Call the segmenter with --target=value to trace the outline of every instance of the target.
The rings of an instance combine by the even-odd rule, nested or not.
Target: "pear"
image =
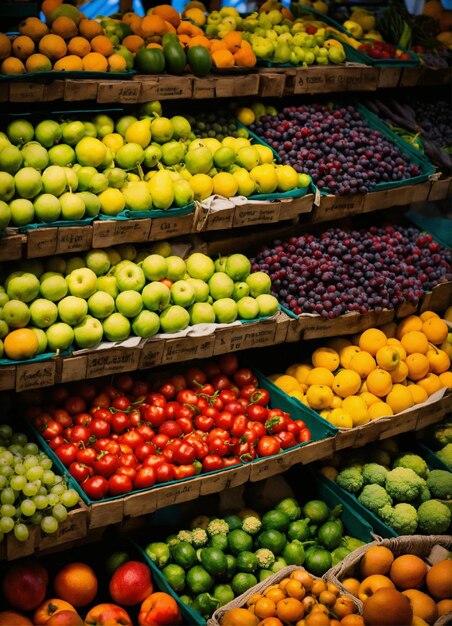
[[[264,194],[273,193],[278,185],[278,181],[275,167],[270,164],[262,164],[252,169],[250,173],[251,178],[255,181],[258,192]]]
[[[151,140],[151,123],[149,118],[145,118],[145,119],[134,122],[127,127],[125,134],[125,139],[127,143],[136,143],[144,149],[148,146]]]
[[[194,194],[192,189],[188,181],[184,180],[182,177],[177,180],[173,181],[174,201],[177,207],[182,207],[186,206],[190,204],[194,201]]]
[[[164,170],[159,170],[147,184],[151,194],[153,205],[156,208],[165,210],[169,208],[173,202],[174,199],[173,182],[170,175]]]
[[[121,190],[125,199],[127,209],[134,211],[141,211],[150,210],[152,207],[152,200],[147,183],[139,181],[141,182],[133,182],[129,183],[124,187]]]

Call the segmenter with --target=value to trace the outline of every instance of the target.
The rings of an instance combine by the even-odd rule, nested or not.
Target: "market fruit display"
[[[314,350],[310,356],[310,362],[296,363],[290,365],[283,374],[271,374],[270,379],[287,394],[320,413],[322,417],[341,428],[360,426],[380,417],[395,415],[425,401],[433,394],[443,388],[452,386],[452,375],[450,359],[447,353],[440,348],[448,333],[448,326],[435,312],[427,311],[420,316],[411,315],[398,324],[392,323],[380,329],[371,327],[351,340],[344,338],[335,338]]]
[[[311,439],[311,432],[303,420],[295,420],[276,406],[267,390],[258,386],[258,381],[250,369],[241,367],[233,354],[186,370],[182,374],[166,375],[152,385],[126,375],[120,376],[110,384],[79,384],[71,388],[59,387],[47,398],[42,394],[39,404],[28,406],[26,413],[37,430],[89,499],[96,500],[129,493],[133,490],[150,488],[156,484],[184,478],[249,462],[258,457],[272,456]]]
[[[361,505],[369,510],[398,534],[403,535],[423,534],[428,535],[449,534],[452,517],[450,507],[452,496],[452,474],[446,470],[431,469],[420,455],[408,450],[400,450],[396,442],[391,440],[385,443],[368,446],[348,460],[342,454],[333,460],[337,471],[328,466],[321,471],[343,489],[356,496]]]
[[[187,207],[214,194],[226,197],[263,193],[284,192],[309,185],[310,180],[298,179],[294,169],[275,164],[272,151],[266,146],[253,145],[246,136],[224,136],[221,143],[215,136],[196,138],[187,119],[179,114],[170,118],[163,116],[160,103],[155,101],[142,105],[136,115],[124,115],[115,119],[105,114],[97,114],[88,120],[74,119],[44,119],[34,124],[24,118],[11,121],[0,135],[0,230],[10,226],[23,227],[33,223],[50,223],[67,220],[78,221],[101,214],[113,218],[124,211],[137,212]]]
[[[310,500],[304,504],[291,497],[280,500],[272,509],[259,512],[252,509],[244,509],[219,518],[200,515],[193,519],[187,527],[161,541],[149,543],[145,549],[147,555],[161,571],[169,584],[181,599],[207,619],[217,608],[226,604],[258,583],[289,565],[302,565],[314,575],[320,576],[354,550],[364,544],[359,540],[346,534],[341,518],[342,505],[330,509],[323,500]]]
[[[450,585],[446,582],[452,574],[452,563],[448,557],[451,553],[440,544],[436,546],[441,552],[441,556],[431,561],[428,554],[421,556],[408,550],[401,554],[399,550],[391,549],[390,545],[373,545],[366,550],[351,572],[351,576],[341,578],[340,582],[349,592],[363,602],[363,616],[366,624],[373,625],[393,624],[408,625],[418,623],[434,624],[437,619],[450,612],[452,602]]]
[[[318,187],[339,195],[348,194],[367,193],[381,183],[398,182],[420,175],[419,166],[411,162],[410,156],[386,137],[379,131],[370,127],[363,114],[352,105],[305,104],[285,107],[276,115],[265,115],[249,127],[252,131],[278,152],[281,163],[293,166],[298,172],[309,174]]]
[[[447,467],[449,471],[452,471],[452,421],[449,415],[439,424],[435,424],[423,429],[417,433],[418,438],[430,448],[441,462]]]
[[[272,280],[272,292],[284,306],[297,315],[308,313],[331,319],[343,314],[356,311],[363,314],[370,310],[395,309],[404,302],[417,302],[425,292],[452,277],[450,252],[435,241],[429,233],[421,232],[417,227],[393,226],[363,228],[359,230],[345,230],[341,228],[330,228],[319,234],[306,234],[284,240],[275,240],[269,245],[265,245],[252,260],[252,269],[266,272]]]
[[[97,561],[91,565],[83,561],[66,558],[61,563],[61,558],[56,562],[27,558],[8,565],[4,572],[2,587],[7,609],[0,612],[0,623],[7,624],[63,626],[103,625],[144,626],[148,625],[180,624],[182,620],[177,604],[171,596],[154,588],[149,567],[141,561],[131,559],[125,551],[121,563],[112,568],[99,566]],[[117,561],[117,553],[112,553],[106,563]]]
[[[15,431],[10,425],[2,423],[0,427],[0,461],[2,470],[0,477],[0,541],[4,541],[10,532],[18,542],[25,542],[29,537],[29,526],[38,526],[44,534],[52,534],[57,532],[60,524],[68,518],[68,511],[80,501],[76,490],[68,487],[67,482],[60,474],[54,471],[54,465],[50,457],[40,450],[35,442],[29,441],[26,433]]]
[[[158,333],[175,333],[195,324],[233,323],[237,320],[253,320],[257,318],[272,316],[278,311],[278,300],[270,293],[270,280],[264,272],[250,272],[250,261],[241,253],[222,258],[223,266],[217,269],[213,259],[201,253],[193,253],[185,260],[179,256],[171,254],[171,246],[167,245],[165,257],[159,254],[146,254],[139,260],[134,246],[122,247],[123,257],[114,249],[89,251],[84,258],[77,257],[67,260],[54,257],[47,266],[41,263],[25,267],[26,271],[17,270],[8,274],[0,290],[3,304],[1,326],[1,354],[12,360],[25,360],[41,353],[59,352],[69,349],[74,345],[80,348],[95,348],[101,341],[120,342],[131,336],[149,338]]]
[[[349,594],[341,592],[337,585],[311,576],[305,569],[301,568],[293,571],[280,581],[251,595],[242,608],[231,608],[222,615],[220,622],[221,626],[232,626],[238,624],[246,624],[250,626],[257,626],[262,623],[277,626],[289,625],[294,623],[312,626],[319,624],[330,626],[334,624],[364,626],[363,616],[358,615],[358,608]]]

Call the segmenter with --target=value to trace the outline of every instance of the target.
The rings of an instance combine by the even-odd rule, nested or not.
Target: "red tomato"
[[[87,426],[90,424],[93,418],[92,417],[89,413],[80,413],[75,416],[74,420],[74,424],[78,425]]]
[[[110,411],[104,408],[97,408],[93,413],[93,418],[97,419],[95,418],[101,419],[109,423],[110,423],[112,415]]]
[[[224,402],[218,397],[213,397],[210,402],[211,402],[211,406],[217,410],[218,411],[222,411],[224,408]]]
[[[219,367],[222,373],[228,376],[232,376],[238,369],[238,361],[237,357],[233,354],[229,354],[225,355],[221,355],[217,361]]]
[[[93,399],[92,403],[93,407],[95,407],[107,409],[110,405],[110,397],[105,393],[100,393]]]
[[[250,399],[253,404],[256,404],[261,406],[264,407],[268,405],[270,401],[270,395],[268,391],[266,389],[258,388],[255,392],[251,397]]]
[[[252,421],[248,423],[248,428],[250,428],[256,436],[258,440],[259,439],[264,436],[265,436],[267,431],[266,430],[265,426],[262,422]]]
[[[127,396],[119,396],[112,401],[112,407],[120,411],[125,411],[129,408],[131,404],[130,401]]]
[[[182,404],[186,404],[196,406],[198,403],[198,396],[192,391],[188,389],[184,389],[186,390],[179,391],[176,398],[179,403]]]
[[[163,434],[167,435],[171,439],[176,439],[182,435],[182,430],[176,420],[168,420],[161,425],[158,430],[159,434]]]
[[[92,467],[94,463],[97,458],[97,452],[92,448],[83,448],[78,450],[76,457],[76,460],[79,462]]]
[[[124,444],[130,446],[131,450],[135,450],[137,446],[141,445],[144,441],[143,436],[136,430],[131,430],[120,435],[119,440],[120,444]]]
[[[128,417],[130,422],[130,426],[133,427],[138,427],[142,422],[141,414],[138,409],[133,409],[128,413]]]
[[[136,432],[139,433],[142,438],[146,441],[151,441],[154,436],[155,436],[155,432],[151,427],[151,426],[145,423],[142,424],[141,424],[136,428]]]
[[[256,385],[256,378],[250,369],[246,368],[242,368],[237,371],[236,372],[233,377],[233,380],[239,389],[241,389],[246,386],[251,385]]]
[[[98,418],[94,418],[89,426],[89,430],[92,435],[98,438],[103,438],[108,437],[111,431],[110,424],[104,420]]]
[[[293,433],[287,431],[283,431],[276,433],[275,437],[280,444],[282,449],[286,449],[294,446],[298,443]]]
[[[90,473],[90,468],[92,474],[93,469],[84,464],[76,461],[74,461],[69,465],[68,469],[70,473],[78,483],[81,483],[89,477]]]
[[[132,388],[131,393],[132,396],[136,397],[145,396],[148,392],[149,388],[148,384],[142,381],[135,381]]]
[[[108,491],[109,495],[113,496],[125,494],[131,492],[133,488],[133,483],[130,477],[122,474],[113,474],[108,480]]]
[[[78,449],[76,445],[72,443],[67,443],[58,447],[55,451],[55,453],[65,466],[67,467],[76,460]]]
[[[134,481],[134,489],[141,489],[150,487],[154,485],[156,481],[155,471],[154,468],[146,466],[142,468],[138,471]]]
[[[265,422],[265,426],[269,433],[274,434],[287,430],[287,426],[289,421],[286,417],[282,416],[275,416]]]
[[[235,456],[231,457],[226,457],[222,458],[223,469],[224,468],[229,468],[241,464],[240,458],[239,458]]]
[[[57,409],[52,412],[52,413],[55,420],[62,425],[63,429],[69,427],[73,424],[73,420],[71,416],[66,410],[62,409]]]
[[[208,454],[202,461],[202,465],[204,472],[208,472],[220,469],[223,467],[222,458],[219,454]]]
[[[130,421],[128,415],[122,411],[118,411],[112,415],[111,422],[111,427],[113,431],[117,434],[121,434],[125,432],[130,426]]]
[[[153,428],[157,428],[163,424],[165,420],[165,409],[162,407],[146,404],[140,406],[140,410],[143,420],[150,424]]]
[[[203,369],[206,375],[208,380],[212,380],[212,379],[222,373],[217,363],[213,361],[208,361],[207,363],[203,364]]]
[[[65,410],[72,416],[82,412],[86,411],[86,403],[84,399],[78,396],[74,396],[67,399],[64,406]]]
[[[88,479],[81,485],[87,495],[91,500],[98,500],[104,498],[107,492],[108,486],[108,482],[106,478],[102,476],[94,476]]]
[[[51,401],[57,404],[61,404],[69,397],[69,393],[65,386],[60,385],[62,386],[55,386],[51,391]]]
[[[219,374],[212,379],[211,382],[213,386],[215,391],[221,391],[226,389],[230,389],[231,383],[227,376],[223,375],[224,374]]]
[[[240,389],[240,397],[245,399],[251,402],[251,398],[253,394],[254,394],[256,390],[256,386],[253,384],[247,384]]]
[[[159,388],[159,393],[164,396],[167,400],[171,400],[175,397],[176,393],[176,389],[175,386],[170,383],[166,383]]]
[[[176,420],[176,421],[181,430],[183,434],[188,434],[192,432],[194,428],[193,423],[191,419],[187,417],[182,417]]]
[[[115,475],[121,475],[126,476],[131,479],[132,483],[133,483],[137,474],[137,470],[135,468],[123,466],[120,466],[117,471]]]
[[[81,425],[77,425],[72,428],[71,439],[75,444],[81,442],[87,444],[91,435],[90,430],[85,426]]]
[[[258,404],[251,404],[247,410],[247,414],[250,420],[257,422],[266,423],[268,415],[268,411],[265,407]]]
[[[58,435],[49,440],[48,443],[49,447],[53,450],[56,450],[57,448],[65,443],[63,436],[59,435]]]
[[[42,431],[41,429],[41,434],[46,441],[61,434],[63,431],[63,427],[60,423],[53,419],[51,419],[44,425]]]
[[[171,464],[167,462],[163,461],[155,467],[155,474],[157,483],[167,482],[175,479],[175,467]]]
[[[240,414],[235,417],[232,427],[230,429],[231,434],[235,437],[239,437],[244,434],[247,428],[248,419],[245,414]]]
[[[228,441],[221,437],[217,436],[209,440],[209,453],[213,453],[222,457],[227,455],[229,451],[229,445]]]
[[[152,405],[153,406],[157,406],[163,408],[166,406],[167,402],[165,396],[159,393],[155,392],[152,392],[146,395],[146,402]]]
[[[219,413],[215,419],[215,426],[219,428],[224,429],[229,431],[231,429],[234,422],[234,415],[230,412],[225,410]]]
[[[196,428],[203,431],[204,432],[208,432],[213,428],[214,424],[214,419],[211,417],[203,415],[198,415],[195,419],[195,424]]]
[[[305,429],[301,430],[298,436],[298,441],[301,443],[303,443],[311,440],[311,433],[309,429],[307,428],[303,428]]]
[[[197,413],[198,412],[194,409],[198,409],[198,407],[195,407],[187,405],[179,405],[177,409],[176,410],[175,415],[176,419],[193,419]]]
[[[191,464],[195,461],[196,457],[196,452],[194,447],[185,441],[182,441],[180,445],[174,451],[173,457],[173,461],[179,465],[186,465]]]
[[[121,374],[115,377],[115,385],[118,389],[124,393],[131,391],[134,385],[134,381],[132,377],[128,374]]]
[[[195,450],[196,454],[196,460],[202,460],[209,452],[209,446],[195,435],[191,436],[189,435],[185,440],[193,446]]]
[[[243,408],[242,404],[235,399],[235,400],[229,402],[225,404],[225,410],[228,411],[234,415],[234,416],[239,414],[243,412]]]
[[[159,433],[153,437],[151,441],[155,446],[158,449],[164,449],[168,442],[169,442],[169,438],[167,435]]]
[[[80,396],[87,402],[92,402],[92,401],[96,395],[96,388],[94,384],[86,382],[79,382],[75,388],[75,392]]]
[[[230,402],[234,402],[237,398],[236,394],[230,389],[223,389],[225,390],[221,390],[218,397],[225,403],[225,405],[229,403]]]
[[[143,462],[146,458],[147,457],[152,454],[155,454],[156,450],[155,446],[152,443],[146,442],[139,445],[135,448],[135,454],[137,458],[140,462]]]
[[[98,440],[94,444],[94,449],[99,452],[104,451],[114,455],[120,455],[121,451],[119,443],[115,441],[110,438],[103,438]]]
[[[155,454],[148,456],[143,462],[143,467],[151,467],[155,468],[159,465],[165,462],[163,457],[159,455]]]
[[[176,392],[177,392],[181,391],[185,389],[187,385],[187,381],[183,375],[175,375],[170,378],[167,382],[175,386]]]
[[[119,467],[119,462],[117,458],[112,454],[108,452],[101,452],[98,457],[94,464],[94,471],[98,474],[107,478],[114,474]]]
[[[135,454],[131,452],[131,453],[122,454],[119,458],[120,467],[121,466],[135,468],[138,464],[138,459],[135,455]]]
[[[257,452],[259,456],[268,456],[277,454],[281,448],[279,441],[276,440],[275,437],[269,436],[263,436],[259,441],[257,445]]]
[[[196,393],[199,395],[211,397],[214,395],[215,391],[213,385],[209,383],[205,383],[201,388],[196,389]]]
[[[177,415],[177,412],[180,407],[179,403],[175,401],[171,401],[166,404],[165,409],[165,415],[167,419],[175,419]]]
[[[196,390],[206,382],[207,377],[203,370],[195,367],[191,367],[186,370],[185,375],[188,384],[192,389]]]
[[[196,473],[196,469],[194,465],[181,465],[179,466],[174,466],[175,479],[180,480],[187,477],[194,476]]]

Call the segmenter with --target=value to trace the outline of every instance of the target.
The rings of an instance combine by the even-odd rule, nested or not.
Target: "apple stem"
[[[428,343],[428,344],[430,348],[430,349],[434,350],[437,355],[439,353],[439,351],[436,346],[429,342]]]
[[[144,173],[140,163],[137,163],[137,168],[139,176],[142,181],[144,180]]]

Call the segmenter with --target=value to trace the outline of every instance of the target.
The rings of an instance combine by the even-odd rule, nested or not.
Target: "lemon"
[[[352,395],[344,399],[342,403],[342,408],[349,413],[352,418],[353,422],[353,426],[357,426],[365,424],[370,420],[368,413],[368,408],[366,403],[364,399],[356,395]]]
[[[272,163],[274,159],[273,151],[268,147],[260,144],[256,144],[254,146],[257,150],[259,154],[261,164],[266,163]],[[289,168],[295,172],[295,183],[292,188],[297,187],[298,176],[291,166],[281,166],[281,169],[285,168]]]
[[[124,196],[119,189],[109,187],[99,194],[98,198],[100,202],[101,206],[101,212],[107,215],[114,216],[121,212],[125,207],[126,202]]]
[[[380,401],[371,405],[368,409],[368,413],[370,420],[379,419],[377,418],[383,417],[392,416],[393,412],[390,406],[384,402]]]
[[[218,141],[218,139],[211,137],[207,137],[209,138],[203,138],[203,142],[205,146],[209,149],[213,156],[217,150],[219,150],[222,146],[221,142]]]
[[[195,200],[203,200],[211,195],[213,190],[213,183],[211,178],[206,174],[199,173],[192,176],[189,181],[188,181],[193,191]]]
[[[324,367],[313,367],[308,373],[307,371],[305,382],[309,385],[325,385],[329,387],[332,387],[334,379],[333,373],[328,369]]]
[[[145,118],[145,119],[131,123],[128,127],[125,133],[125,139],[127,143],[136,143],[144,149],[148,146],[151,140],[151,123],[149,118]]]
[[[380,401],[379,397],[367,391],[361,391],[359,395],[365,402],[368,408],[374,404]]]
[[[314,351],[312,355],[312,362],[315,368],[325,368],[332,372],[333,372],[338,368],[339,364],[339,354],[334,350],[330,348],[322,347]]]
[[[228,198],[232,197],[236,195],[238,190],[238,183],[232,174],[225,172],[220,172],[214,176],[212,180],[213,184],[213,189],[214,193],[224,197]]]
[[[336,408],[331,411],[328,416],[328,421],[338,428],[345,428],[345,429],[353,427],[353,422],[352,418],[348,412],[341,408]]]
[[[237,112],[237,118],[243,125],[248,126],[254,123],[254,122],[256,118],[254,113],[252,109],[247,107],[241,107]]]
[[[295,389],[295,390],[289,392],[288,394],[289,396],[297,398],[300,402],[306,403],[306,399],[303,393],[299,390]]]
[[[330,407],[333,400],[333,393],[330,387],[323,385],[313,385],[308,388],[306,394],[306,398],[310,407],[317,410],[320,409],[325,409]]]
[[[174,199],[174,195],[172,179],[168,172],[164,170],[159,170],[148,183],[148,186],[152,199],[153,206],[159,209],[166,210],[172,205]]]
[[[352,370],[348,369],[342,369],[334,378],[333,385],[333,389],[336,394],[343,398],[345,398],[358,392],[361,386],[361,379],[359,375]]]
[[[238,184],[238,194],[247,197],[251,196],[255,191],[255,183],[251,177],[248,171],[244,168],[239,168],[232,173]]]
[[[289,391],[299,390],[299,384],[297,380],[292,376],[287,375],[283,375],[275,379],[274,384],[287,393],[291,392]]]
[[[349,367],[351,359],[358,353],[360,352],[360,348],[355,345],[348,345],[339,350],[340,361],[340,365],[345,368]]]
[[[371,354],[365,351],[360,351],[352,357],[349,363],[348,368],[358,373],[363,380],[377,367],[376,361]]]
[[[407,386],[399,384],[394,384],[390,392],[386,398],[386,402],[391,408],[395,414],[399,413],[407,409],[411,408],[414,404],[414,400],[412,395]]]
[[[306,384],[307,377],[309,373],[312,369],[312,366],[308,364],[295,364],[287,368],[286,373],[296,378],[300,384]]]
[[[118,133],[108,133],[101,141],[115,154],[118,149],[124,144],[124,140],[122,136]]]
[[[97,167],[101,165],[105,158],[107,153],[107,148],[105,144],[97,138],[85,136],[79,141],[75,147],[75,151],[79,164],[83,166],[88,166]]]

